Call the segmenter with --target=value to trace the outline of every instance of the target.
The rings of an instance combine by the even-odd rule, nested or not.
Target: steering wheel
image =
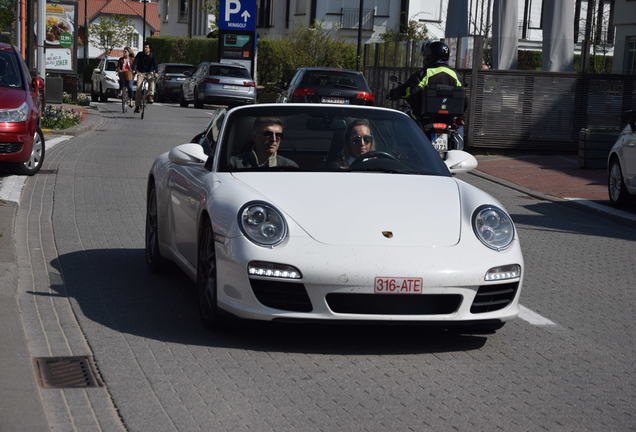
[[[381,151],[374,151],[366,153],[359,156],[350,164],[350,168],[357,167],[363,164],[368,160],[373,159],[382,159],[397,160],[396,157],[388,153]]]

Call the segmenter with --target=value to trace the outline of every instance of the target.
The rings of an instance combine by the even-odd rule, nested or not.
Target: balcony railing
[[[359,8],[341,8],[341,29],[358,29],[359,17]],[[363,9],[362,30],[373,30],[374,16],[374,9]]]

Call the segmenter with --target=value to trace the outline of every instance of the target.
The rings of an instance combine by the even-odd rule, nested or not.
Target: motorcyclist
[[[442,85],[454,87],[463,87],[460,75],[448,65],[450,51],[448,45],[440,41],[428,41],[422,45],[423,68],[413,73],[406,82],[391,89],[389,93],[389,98],[394,100],[401,99],[407,100],[414,114],[420,113],[421,101],[418,93],[423,89],[428,86]],[[456,147],[459,149],[463,148],[463,118],[454,119],[457,123],[457,130],[461,143],[457,143]],[[423,124],[432,123],[436,120],[434,115],[424,116],[419,116],[417,119]]]

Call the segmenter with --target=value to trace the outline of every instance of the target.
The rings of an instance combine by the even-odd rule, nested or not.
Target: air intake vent
[[[390,294],[365,294],[331,293],[326,296],[327,304],[333,312],[340,313],[396,315],[430,315],[454,313],[458,308],[462,300],[462,296],[453,294],[404,295]]]
[[[519,283],[518,281],[516,282],[501,284],[483,285],[479,287],[471,308],[471,313],[483,313],[501,309],[509,305],[513,300],[516,294]]]
[[[40,386],[44,388],[75,388],[98,387],[104,385],[99,379],[92,358],[87,356],[76,356],[74,357],[44,357],[34,358],[34,364]]]
[[[258,300],[264,305],[272,308],[291,311],[302,312],[312,312],[312,306],[306,290],[302,283],[284,282],[275,280],[257,279],[250,278],[250,283],[253,291]]]
[[[0,153],[10,154],[19,152],[22,148],[22,143],[18,142],[0,142]]]

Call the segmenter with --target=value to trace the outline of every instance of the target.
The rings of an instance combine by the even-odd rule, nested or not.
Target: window
[[[306,14],[306,10],[307,0],[296,0],[295,13],[297,15],[304,15]]]
[[[128,46],[137,49],[139,48],[139,34],[135,32],[133,32],[128,36],[126,44]]]
[[[626,38],[625,45],[625,53],[623,65],[623,72],[626,74],[636,74],[636,36],[630,36]]]
[[[257,17],[256,26],[262,28],[273,27],[273,0],[261,0],[257,2]]]
[[[188,0],[179,0],[179,15],[178,22],[187,22],[188,14]]]
[[[163,0],[163,10],[162,14],[163,22],[168,22],[169,18],[169,0]]]

